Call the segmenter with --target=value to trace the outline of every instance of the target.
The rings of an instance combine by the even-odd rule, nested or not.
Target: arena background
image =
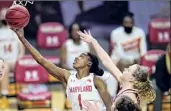
[[[24,30],[24,35],[30,42],[33,45],[45,56],[60,56],[60,48],[51,50],[47,49],[43,49],[37,46],[37,34],[38,28],[42,23],[51,22],[57,22],[62,24],[67,30],[70,25],[75,21],[80,22],[86,29],[90,29],[93,35],[99,42],[105,50],[109,52],[110,42],[110,33],[117,27],[121,24],[121,18],[123,13],[130,11],[134,13],[135,25],[143,29],[146,33],[148,50],[155,49],[159,49],[166,50],[166,45],[151,47],[148,37],[149,29],[149,25],[152,19],[159,18],[170,18],[170,8],[171,2],[162,0],[160,1],[101,1],[93,1],[83,1],[83,10],[79,9],[78,1],[36,1],[32,4],[28,3],[26,6],[31,15],[31,19],[28,25]],[[18,100],[17,95],[20,89],[20,85],[16,82],[14,73],[9,76],[10,80],[9,90],[10,94],[8,96],[7,103],[9,104],[6,109],[2,104],[2,99],[0,99],[0,111],[17,111],[19,107],[19,109],[25,111],[62,111],[71,109],[69,102],[65,99],[65,92],[60,82],[49,76],[48,86],[48,90],[52,93],[52,97],[50,101],[26,101],[23,103]],[[164,95],[159,91],[158,95],[161,96],[162,94],[162,101],[158,102],[160,98],[155,102],[156,108],[153,108],[154,103],[148,105],[147,111],[170,111],[170,96]],[[0,10],[5,7],[11,6],[13,1],[4,1],[0,0]],[[41,23],[37,24],[35,18],[40,15]],[[18,103],[25,104],[21,107],[18,106]],[[38,108],[40,107],[48,107],[46,108]],[[36,108],[33,107],[37,104]],[[27,51],[26,54],[30,54]],[[103,67],[100,63],[100,67]],[[25,108],[26,105],[29,108]],[[162,109],[159,108],[162,106]]]

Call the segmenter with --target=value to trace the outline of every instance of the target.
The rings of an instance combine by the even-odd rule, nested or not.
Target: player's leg
[[[4,64],[5,68],[5,72],[4,76],[1,81],[0,84],[0,92],[1,96],[0,101],[1,102],[0,107],[2,109],[6,109],[8,106],[8,101],[6,96],[8,95],[8,91],[9,79],[9,71],[10,73],[9,67],[7,63]]]
[[[6,72],[1,82],[1,91],[2,95],[6,96],[7,94],[8,96],[8,92],[9,80],[9,74],[12,72],[14,72],[15,64],[17,62],[10,61],[12,62],[5,62],[5,72]]]
[[[5,68],[5,72],[4,76],[1,81],[1,93],[4,97],[5,96],[8,94],[8,90],[9,78],[10,68],[8,64],[8,63],[5,62],[5,66],[4,64]]]
[[[5,62],[5,74],[2,80],[1,81],[1,92],[2,96],[7,96],[8,94],[9,78],[9,74],[12,72],[14,72],[15,62]]]

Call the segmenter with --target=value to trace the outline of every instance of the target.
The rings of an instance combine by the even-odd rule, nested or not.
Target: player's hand
[[[23,37],[23,29],[21,29],[9,28],[12,30],[19,36],[17,37]]]
[[[96,40],[91,36],[91,35],[90,31],[86,32],[84,29],[84,33],[80,31],[77,31],[77,32],[82,40],[88,43],[91,43]]]
[[[83,101],[85,111],[99,111],[99,106],[98,108],[97,102],[91,103],[87,101]]]

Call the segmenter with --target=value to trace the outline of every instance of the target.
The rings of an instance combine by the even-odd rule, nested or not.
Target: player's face
[[[77,31],[81,30],[80,29],[78,24],[73,24],[71,34],[73,39],[80,39],[79,35],[78,35]]]
[[[5,72],[4,65],[4,61],[0,60],[0,80],[1,80]]]
[[[86,53],[82,53],[80,56],[76,57],[74,61],[73,66],[75,69],[78,69],[86,67],[89,62],[90,62],[90,58],[89,57]]]
[[[125,27],[133,27],[134,25],[134,23],[131,17],[125,17],[123,21],[124,28]]]
[[[126,81],[134,81],[135,79],[133,75],[137,69],[138,67],[138,65],[136,64],[129,67],[130,68],[125,68],[123,72],[123,79]]]

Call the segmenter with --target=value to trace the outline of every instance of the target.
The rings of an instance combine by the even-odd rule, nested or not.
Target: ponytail
[[[134,74],[132,75],[135,77],[135,81],[133,83],[135,89],[137,89],[140,99],[142,102],[143,103],[149,103],[153,101],[154,101],[154,100],[156,96],[156,94],[154,88],[153,88],[149,79],[149,72],[147,68],[146,67],[137,65],[138,67]]]
[[[104,74],[104,70],[98,67],[96,68],[91,68],[93,69],[89,71],[99,76],[102,76]]]
[[[102,76],[104,73],[103,69],[99,68],[99,63],[98,59],[94,54],[88,53],[89,58],[90,57],[92,64],[90,68],[90,73],[93,73],[99,76]]]
[[[134,81],[134,88],[137,89],[140,99],[143,103],[151,103],[153,100],[154,102],[154,100],[156,96],[156,94],[151,84],[150,80],[148,80],[144,82],[136,81]]]

